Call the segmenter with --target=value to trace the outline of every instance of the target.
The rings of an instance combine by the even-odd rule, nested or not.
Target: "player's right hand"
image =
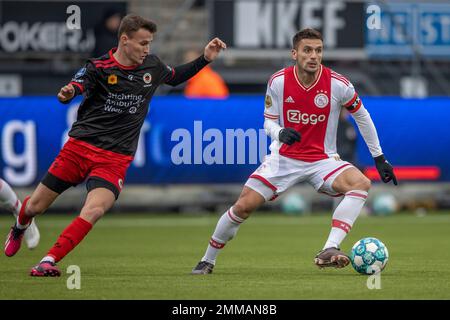
[[[75,94],[75,90],[72,84],[68,84],[61,88],[57,96],[59,100],[59,101],[64,102],[73,98]]]
[[[301,134],[294,129],[292,128],[283,128],[279,133],[279,141],[288,145],[291,145],[296,142],[300,142],[301,140]]]

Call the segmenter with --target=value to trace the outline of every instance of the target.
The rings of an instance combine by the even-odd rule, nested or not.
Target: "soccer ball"
[[[371,237],[367,237],[360,240],[355,243],[352,249],[350,257],[353,268],[358,272],[362,274],[372,274],[380,272],[384,269],[388,261],[389,255],[387,247],[379,240]]]
[[[294,215],[300,215],[307,212],[308,210],[308,205],[306,201],[303,196],[297,193],[291,193],[282,198],[281,203],[281,208],[284,213]]]
[[[385,193],[383,193],[375,196],[373,202],[373,211],[375,215],[389,215],[395,212],[398,208],[398,203],[394,195]]]

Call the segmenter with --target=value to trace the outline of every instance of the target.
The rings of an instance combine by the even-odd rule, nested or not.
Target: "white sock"
[[[211,238],[208,246],[204,256],[201,260],[214,264],[217,256],[220,251],[225,245],[225,244],[235,236],[238,230],[241,223],[246,220],[236,216],[233,212],[232,206],[229,210],[222,215],[218,222],[215,230]]]
[[[55,263],[55,258],[51,256],[46,256],[39,262],[41,263],[47,261],[45,262],[50,262]]]
[[[29,223],[25,225],[20,224],[19,219],[19,215],[22,205],[22,204],[19,199],[18,202],[17,209],[17,213],[14,214],[16,218],[16,227],[19,229],[27,229],[31,224],[33,220],[31,219]]]
[[[21,225],[18,220],[19,213],[22,205],[21,201],[18,198],[16,194],[12,189],[8,183],[2,179],[0,179],[0,205],[5,208],[9,211],[11,211],[16,218],[16,227],[20,229],[27,229],[30,224],[25,225]]]
[[[30,226],[31,222],[26,225],[23,225],[18,222],[18,218],[17,218],[15,226],[19,229],[24,230],[22,229],[26,229]]]
[[[355,221],[359,215],[366,200],[368,195],[367,191],[357,190],[351,190],[345,194],[345,197],[337,207],[334,212],[332,220],[332,227],[328,238],[323,248],[324,249],[332,247],[339,247],[341,243],[344,239],[352,227]]]
[[[9,211],[11,211],[14,215],[18,216],[20,209],[20,200],[18,200],[16,193],[15,193],[7,182],[2,179],[0,179],[0,206],[1,206]]]

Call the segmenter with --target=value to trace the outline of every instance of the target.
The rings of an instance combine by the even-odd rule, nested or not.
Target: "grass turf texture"
[[[366,285],[367,276],[357,274],[352,268],[319,270],[312,262],[317,251],[322,248],[329,231],[330,215],[298,217],[275,214],[268,215],[255,213],[240,229],[236,238],[230,242],[220,254],[213,274],[206,276],[191,276],[189,272],[202,256],[219,216],[136,215],[130,214],[105,216],[82,243],[59,264],[63,273],[60,278],[33,278],[28,275],[30,267],[40,260],[74,216],[60,215],[44,215],[37,220],[42,236],[40,245],[33,251],[28,250],[24,243],[20,252],[13,258],[0,257],[0,299],[225,299],[450,299],[450,215],[432,213],[425,217],[417,217],[411,214],[405,214],[386,217],[361,217],[341,247],[347,253],[358,239],[368,236],[377,237],[387,245],[390,255],[386,269],[381,273],[381,290],[369,290]],[[81,290],[67,290],[66,282],[70,275],[66,272],[68,265],[78,265],[81,269]],[[6,235],[13,218],[4,214],[0,219],[0,234]]]

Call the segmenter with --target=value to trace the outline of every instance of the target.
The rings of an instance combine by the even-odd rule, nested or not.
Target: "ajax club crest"
[[[327,106],[329,102],[329,99],[327,95],[323,93],[319,93],[315,96],[314,100],[315,106],[319,108],[323,108]]]

